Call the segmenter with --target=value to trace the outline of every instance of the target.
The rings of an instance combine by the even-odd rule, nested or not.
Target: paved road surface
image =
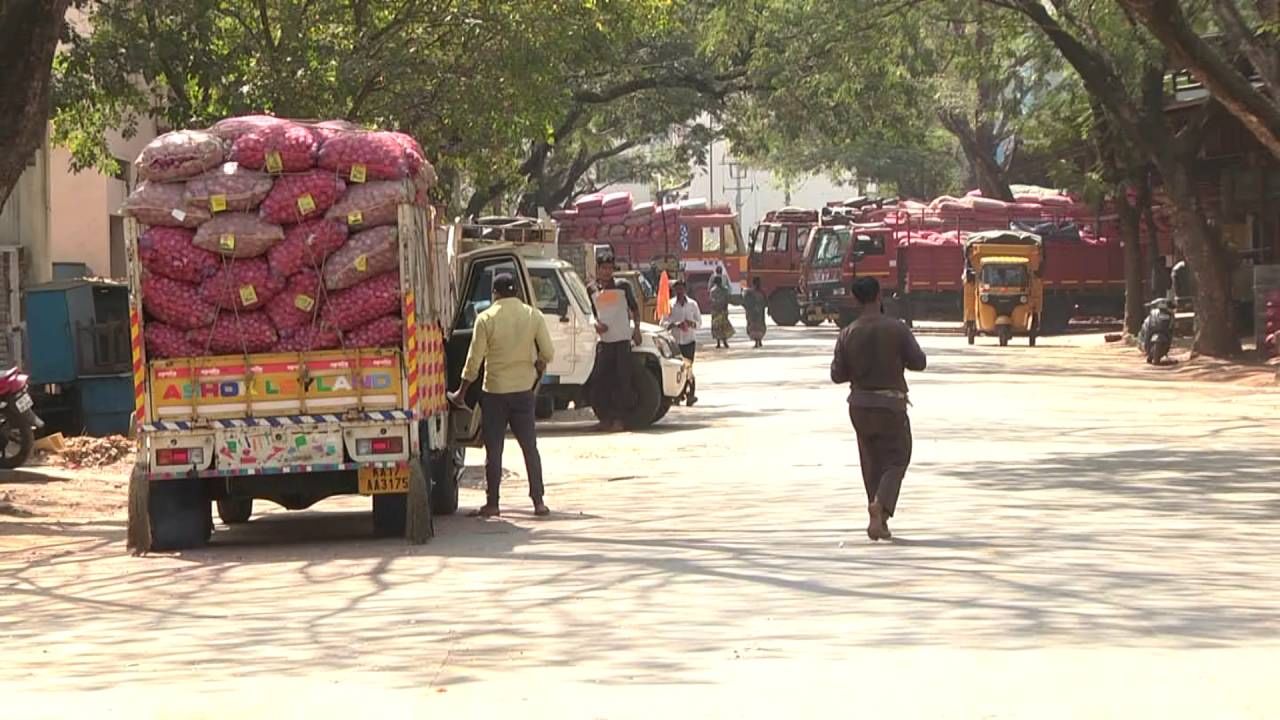
[[[422,548],[366,539],[370,522],[359,500],[332,501],[307,514],[268,513],[247,526],[219,532],[209,550],[137,559],[122,554],[122,517],[112,510],[58,518],[55,508],[0,524],[0,683],[13,717],[61,717],[77,707],[84,717],[349,717],[398,712],[574,718],[798,716],[883,717],[1275,717],[1280,711],[1275,669],[1280,665],[1280,392],[1174,380],[1127,355],[1050,338],[1039,348],[965,347],[961,338],[925,337],[931,370],[913,381],[916,460],[905,486],[891,544],[870,544],[863,533],[865,505],[841,391],[824,381],[834,328],[772,330],[764,351],[704,349],[699,365],[703,402],[651,432],[603,438],[564,423],[543,431],[553,519],[537,522],[526,509],[518,454],[513,454],[503,520],[444,519],[435,542]],[[463,504],[480,503],[478,467],[471,469]]]

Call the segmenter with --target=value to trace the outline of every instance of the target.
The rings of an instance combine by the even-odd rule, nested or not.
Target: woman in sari
[[[755,342],[754,348],[764,347],[762,341],[767,331],[766,320],[767,300],[761,288],[761,280],[758,276],[752,280],[752,287],[745,292],[743,299],[743,304],[746,312],[748,336]]]
[[[712,319],[712,334],[717,343],[717,348],[729,348],[728,340],[736,333],[729,319],[729,300],[730,294],[728,281],[723,274],[723,268],[717,266],[715,274],[710,281],[709,292],[711,301]]]

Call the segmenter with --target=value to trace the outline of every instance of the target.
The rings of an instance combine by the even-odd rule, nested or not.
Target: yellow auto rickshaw
[[[1035,346],[1041,325],[1044,293],[1042,275],[1044,252],[1042,239],[1037,235],[1027,232],[998,230],[971,234],[964,244],[965,265],[963,295],[965,324],[968,343],[973,345],[978,334],[997,336],[1001,346],[1007,346],[1014,334],[1028,336],[1030,346]]]

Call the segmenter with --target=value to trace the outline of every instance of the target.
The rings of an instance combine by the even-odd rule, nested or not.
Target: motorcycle
[[[1139,334],[1139,346],[1145,354],[1148,364],[1161,364],[1167,356],[1172,344],[1174,320],[1174,300],[1167,298],[1150,301],[1146,306],[1150,312],[1144,321]]]
[[[28,389],[29,376],[14,367],[0,373],[0,444],[0,469],[14,469],[24,464],[31,455],[35,443],[34,432],[45,424],[33,411],[33,402]]]

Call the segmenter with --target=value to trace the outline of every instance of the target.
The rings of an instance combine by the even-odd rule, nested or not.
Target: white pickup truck
[[[508,242],[523,259],[532,289],[532,301],[544,314],[556,349],[555,358],[547,369],[539,395],[538,414],[541,419],[548,419],[558,410],[589,407],[589,382],[595,366],[598,337],[595,330],[590,298],[584,281],[572,264],[560,258],[555,242],[555,229],[524,218],[485,218],[475,224],[463,226],[464,248]],[[632,352],[638,370],[633,375],[638,402],[624,425],[631,429],[644,429],[661,420],[684,395],[690,375],[670,334],[653,324],[641,326],[642,341]],[[487,275],[467,284],[480,295],[469,299],[473,309],[470,322],[491,303],[489,281],[495,273],[515,272],[514,264],[508,263],[472,268]],[[453,332],[464,328],[465,320]]]

